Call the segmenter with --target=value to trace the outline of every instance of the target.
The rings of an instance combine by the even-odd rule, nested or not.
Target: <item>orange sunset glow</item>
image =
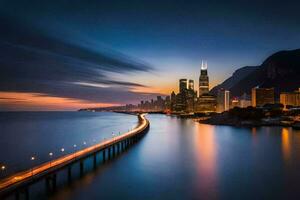
[[[86,101],[75,99],[58,97],[54,97],[48,96],[44,94],[38,93],[33,93],[13,92],[0,92],[0,107],[7,107],[12,108],[9,110],[18,110],[23,109],[35,111],[33,110],[39,110],[42,108],[49,110],[74,110],[79,109],[86,106],[91,107],[117,106],[119,104],[113,104],[97,103]]]

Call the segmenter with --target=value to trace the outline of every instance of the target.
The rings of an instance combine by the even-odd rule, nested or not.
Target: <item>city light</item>
[[[64,152],[66,150],[63,148],[61,148],[61,152]]]
[[[50,167],[52,163],[51,160],[51,159],[53,155],[53,153],[51,152],[49,153],[50,159]]]
[[[4,165],[2,165],[1,168],[2,171],[6,169],[6,166]]]

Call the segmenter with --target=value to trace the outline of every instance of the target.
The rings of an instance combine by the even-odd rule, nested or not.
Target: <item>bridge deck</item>
[[[141,114],[143,115],[139,115],[139,124],[137,127],[130,131],[115,137],[86,148],[53,160],[32,168],[33,169],[26,170],[12,175],[4,179],[0,180],[0,192],[16,185],[19,185],[25,182],[30,181],[35,178],[38,178],[59,169],[64,167],[71,163],[75,162],[79,160],[94,154],[96,152],[100,151],[128,138],[130,138],[137,134],[138,134],[147,129],[149,125],[149,121],[145,118],[145,114]]]

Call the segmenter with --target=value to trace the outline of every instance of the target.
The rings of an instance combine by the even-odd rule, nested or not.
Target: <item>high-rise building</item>
[[[215,96],[208,94],[204,94],[200,97],[199,97],[195,103],[194,108],[194,113],[200,113],[215,112],[216,110],[216,100]]]
[[[247,107],[252,105],[251,98],[249,94],[248,96],[245,92],[240,98],[240,107],[243,108],[247,108]]]
[[[261,88],[255,87],[257,88],[252,88],[252,106],[255,107],[261,107],[265,105],[266,104],[274,104],[275,100],[274,99],[274,88]]]
[[[203,62],[202,60],[201,71],[200,69],[199,85],[199,97],[200,97],[204,94],[208,94],[209,90],[209,79],[207,71],[207,63],[203,63]]]
[[[180,93],[184,93],[187,88],[187,79],[180,79],[179,82],[179,91]]]
[[[229,91],[222,88],[222,89],[219,90],[217,96],[217,112],[223,113],[221,112],[228,111],[230,108],[230,93]]]
[[[188,88],[189,90],[193,90],[194,92],[194,80],[191,80],[191,78],[188,82]]]
[[[289,106],[296,107],[300,106],[300,89],[297,91],[293,92],[289,92],[281,93],[280,96],[280,103],[283,104],[285,110]]]

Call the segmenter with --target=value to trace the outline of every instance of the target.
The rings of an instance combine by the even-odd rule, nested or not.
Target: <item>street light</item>
[[[4,171],[6,170],[6,166],[4,165],[1,166],[1,170],[3,173],[3,177],[4,175]]]
[[[77,145],[75,143],[73,146],[75,149],[74,158],[76,158],[76,149]]]
[[[35,158],[33,155],[31,158],[30,158],[33,163],[35,159]],[[31,170],[31,174],[33,177],[33,166],[34,168],[33,164]]]
[[[61,148],[61,152],[64,152],[66,150],[63,148]]]
[[[83,144],[86,145],[86,142],[84,140]]]
[[[51,168],[51,164],[53,153],[52,152],[49,153],[50,159],[50,166]]]

